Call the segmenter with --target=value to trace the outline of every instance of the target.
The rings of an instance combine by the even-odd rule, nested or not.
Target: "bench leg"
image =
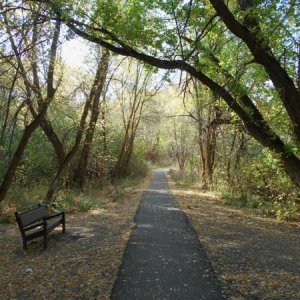
[[[65,233],[65,214],[63,211],[62,218],[62,232]]]
[[[23,250],[27,250],[27,244],[26,240],[23,239]]]
[[[44,250],[46,250],[48,245],[47,234],[46,232],[44,235]]]

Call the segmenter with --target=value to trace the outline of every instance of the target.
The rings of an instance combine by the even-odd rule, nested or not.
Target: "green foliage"
[[[224,192],[221,195],[222,203],[227,206],[231,206],[237,208],[247,208],[260,209],[263,215],[275,217],[278,220],[294,220],[297,214],[298,209],[297,206],[297,202],[292,194],[289,195],[285,194],[279,195],[273,198],[267,198],[260,196],[254,195],[254,193],[248,194],[237,195],[236,193]]]
[[[15,222],[15,218],[11,215],[0,215],[0,224],[10,224]]]
[[[300,154],[300,149],[293,132],[291,122],[284,108],[278,92],[270,82],[270,78],[264,67],[253,60],[253,55],[242,41],[229,32],[224,23],[214,18],[215,12],[209,1],[132,0],[60,1],[53,1],[53,8],[60,11],[65,21],[71,18],[91,26],[86,33],[99,37],[117,47],[123,47],[122,42],[141,52],[165,59],[183,60],[200,70],[232,94],[250,117],[255,117],[254,110],[240,98],[244,95],[249,95],[267,122],[285,144],[285,154]],[[213,102],[207,90],[203,90],[198,100],[203,103],[196,119],[189,118],[187,114],[197,115],[196,108],[189,99],[191,78],[180,78],[180,82],[186,82],[184,105],[178,88],[166,88],[154,102],[146,101],[147,113],[142,115],[135,139],[134,150],[126,173],[131,177],[139,178],[145,175],[149,169],[147,161],[157,164],[161,163],[161,159],[175,158],[175,147],[182,152],[185,159],[182,173],[171,169],[170,174],[178,185],[198,184],[201,162],[199,158],[205,151],[199,149],[199,140],[209,145],[207,137],[210,123],[228,118],[231,124],[216,124],[215,133],[217,137],[212,188],[222,190],[225,204],[240,207],[262,208],[280,219],[290,219],[295,216],[297,207],[294,196],[298,191],[285,174],[278,156],[248,137],[244,132],[244,127],[234,113],[215,94]],[[228,6],[240,23],[246,25],[246,21],[258,20],[260,31],[258,38],[264,46],[268,45],[291,79],[297,79],[297,65],[299,12],[295,1],[252,1],[256,6],[246,10],[241,10],[237,1],[229,1]],[[120,79],[117,70],[108,90],[105,118],[97,123],[87,174],[88,181],[92,179],[102,186],[109,182],[120,152],[124,136],[124,123],[132,104],[130,93],[133,84]],[[8,197],[8,202],[19,210],[25,209],[29,204],[41,201],[46,193],[47,185],[58,168],[58,161],[52,146],[40,127],[31,138],[14,180],[14,186]],[[70,150],[74,142],[83,107],[93,74],[74,66],[69,69],[62,63],[55,72],[54,80],[59,89],[47,113],[48,118],[62,143],[66,153]],[[24,81],[20,73],[13,91],[7,128],[3,128],[6,136],[0,150],[0,182],[4,175],[25,127],[32,119],[26,105],[19,111],[20,103],[29,96],[24,92]],[[97,205],[90,196],[66,189],[53,204],[64,210],[79,209],[85,212]],[[5,70],[7,62],[3,60],[1,66],[1,75],[0,102],[0,130],[4,125],[7,106],[7,96],[14,72]],[[46,83],[43,70],[47,70],[45,55],[50,37],[44,28],[38,35],[48,42],[38,42],[36,52],[42,57],[36,62],[42,95],[46,93]],[[12,15],[12,30],[18,46],[23,54],[22,30],[24,21],[17,9],[7,13]],[[18,62],[11,56],[9,39],[4,35],[2,49],[4,58],[10,59],[7,70]],[[65,185],[72,176],[78,162],[78,155],[63,177]],[[35,13],[34,4],[27,9],[28,35],[32,35],[30,8]],[[30,54],[24,51],[23,57],[25,68],[32,71]],[[114,194],[113,201],[118,201],[125,195],[122,189]],[[75,36],[64,29],[61,40],[70,39]],[[116,107],[122,93],[126,93],[122,109]],[[132,62],[120,66],[126,74],[131,72],[129,66]],[[104,146],[103,130],[105,124],[107,150]],[[146,70],[150,70],[159,75],[159,71],[147,65]],[[51,6],[43,5],[47,12],[51,17]],[[119,65],[119,59],[114,56],[113,66]],[[164,76],[173,77],[168,74],[149,81],[160,81]],[[54,28],[52,23],[42,25],[49,29]],[[219,119],[212,112],[217,106]],[[31,99],[33,107],[37,108],[36,99]],[[10,136],[12,128],[16,119],[14,134]],[[203,32],[196,44],[197,34]],[[173,116],[170,123],[165,116]],[[235,145],[233,135],[237,132]],[[215,61],[211,61],[212,55],[216,57]],[[91,27],[97,27],[94,33]],[[84,26],[77,26],[84,31]]]
[[[189,171],[181,172],[178,170],[170,169],[169,172],[169,174],[176,185],[180,186],[184,186],[187,187],[192,185],[198,182],[199,178],[199,177],[196,171],[193,170]]]
[[[145,144],[137,139],[135,145],[134,153],[133,154],[131,158],[128,170],[128,174],[130,177],[137,178],[141,178],[145,176],[148,172],[149,171],[149,167],[146,161],[145,157],[146,149]]]
[[[86,198],[82,198],[79,200],[78,207],[78,208],[80,211],[87,212],[94,208],[95,206],[94,201],[90,199]]]
[[[37,183],[29,187],[16,184],[11,188],[9,192],[5,203],[11,205],[15,208],[16,211],[22,212],[22,211],[30,209],[36,206],[37,204],[42,202],[43,198],[45,195],[45,190],[46,186],[41,183],[37,184]]]
[[[279,199],[274,201],[272,211],[275,215],[278,220],[292,220],[295,218],[297,211],[297,207],[296,203],[293,199],[285,200]]]
[[[240,195],[235,195],[231,193],[225,193],[221,195],[222,202],[224,205],[231,206],[237,208],[245,208],[243,207],[249,208],[253,208],[255,209],[260,207],[264,200],[256,196],[250,194]]]
[[[58,164],[55,155],[52,144],[48,140],[46,136],[40,128],[35,132],[27,146],[24,154],[24,158],[22,164],[19,168],[18,173],[18,177],[21,182],[25,184],[36,181],[43,181],[49,178],[49,174],[54,174]]]
[[[178,171],[174,169],[170,169],[169,172],[168,172],[172,179],[176,182],[180,181],[180,179],[181,181],[183,177],[182,173],[181,173]]]
[[[67,194],[61,199],[51,203],[51,207],[53,207],[59,210],[73,210],[75,207],[75,202],[74,195],[70,194],[69,195]]]
[[[123,188],[118,186],[119,187],[116,187],[114,192],[112,196],[112,202],[121,202],[124,198],[124,197],[126,194]]]
[[[97,186],[98,187],[91,187],[85,192],[80,192],[76,190],[62,190],[55,202],[50,203],[50,208],[54,208],[56,210],[70,211],[74,211],[79,210],[77,211],[87,212],[93,209],[100,208],[109,201],[104,201],[100,195],[101,187]]]

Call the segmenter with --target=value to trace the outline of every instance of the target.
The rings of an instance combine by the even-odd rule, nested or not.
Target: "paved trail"
[[[137,226],[133,232],[128,243],[118,278],[113,289],[112,300],[124,299],[128,300],[135,299],[142,300],[155,299],[159,300],[168,299],[188,300],[211,299],[223,299],[219,285],[208,258],[186,216],[178,207],[176,202],[169,191],[164,169],[156,170],[149,189],[144,192],[140,206],[135,219]]]

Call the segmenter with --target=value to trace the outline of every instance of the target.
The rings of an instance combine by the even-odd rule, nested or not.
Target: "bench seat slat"
[[[39,206],[39,207],[29,211],[20,214],[15,212],[16,219],[23,239],[23,248],[27,250],[27,242],[36,238],[43,236],[44,238],[44,249],[48,248],[47,247],[47,239],[48,233],[58,226],[62,225],[62,232],[65,233],[65,213],[61,212],[49,215],[47,210],[44,206]]]
[[[26,232],[26,238],[37,234],[41,235],[41,234],[44,230],[43,224],[42,224],[36,228],[30,230]],[[61,219],[57,220],[51,221],[48,221],[46,222],[47,226],[47,231],[51,231],[52,230],[60,224],[61,224]]]
[[[48,216],[48,212],[46,208],[44,207],[40,207],[38,208],[18,215],[24,227],[29,225],[37,221],[38,220]]]
[[[59,225],[60,223],[61,225],[61,219],[56,220],[46,221],[47,225],[47,230],[49,231],[53,229]]]

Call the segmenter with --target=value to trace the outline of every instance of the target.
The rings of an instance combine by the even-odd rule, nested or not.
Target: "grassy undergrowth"
[[[238,208],[248,208],[257,210],[257,214],[259,214],[268,217],[274,217],[278,220],[293,220],[297,219],[297,214],[299,210],[299,195],[294,193],[284,192],[271,195],[259,194],[255,191],[242,192],[229,186],[219,185],[218,186],[210,188],[210,192],[214,192],[221,199],[220,203],[223,205]],[[176,186],[188,189],[192,187],[201,189],[200,179],[195,173],[185,173],[172,169],[168,172]]]
[[[118,181],[114,185],[108,184],[104,186],[89,182],[84,192],[76,189],[62,189],[57,194],[54,201],[49,205],[50,209],[56,210],[73,211],[78,211],[87,212],[93,209],[103,208],[109,203],[113,203],[122,202],[144,178],[126,178]],[[14,215],[14,211],[18,211],[20,212],[25,211],[34,207],[39,203],[41,203],[47,190],[47,184],[40,183],[32,186],[19,186],[17,185],[13,186],[9,193],[5,202],[1,203],[0,210],[0,223],[10,223],[15,221]]]

